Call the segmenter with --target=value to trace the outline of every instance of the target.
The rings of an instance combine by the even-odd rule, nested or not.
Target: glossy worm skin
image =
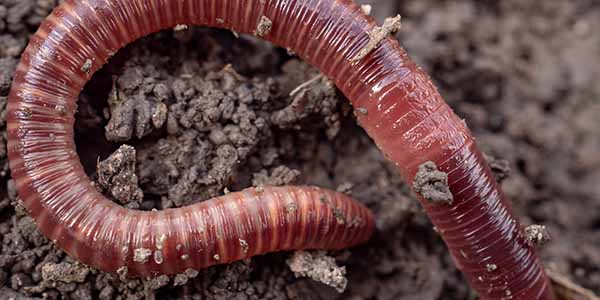
[[[341,248],[366,239],[372,229],[371,216],[366,210],[340,195],[317,189],[291,188],[266,189],[262,194],[246,191],[187,207],[159,212],[132,212],[113,204],[96,192],[83,172],[73,143],[73,123],[77,96],[88,79],[121,47],[145,35],[180,24],[191,24],[225,28],[252,35],[263,16],[272,21],[272,29],[262,37],[292,51],[319,69],[335,83],[356,108],[362,108],[357,118],[385,155],[396,164],[406,181],[412,182],[420,164],[431,160],[447,175],[454,202],[450,205],[432,204],[419,196],[420,201],[447,244],[456,263],[483,299],[554,299],[541,263],[523,238],[521,229],[466,126],[444,101],[425,72],[412,62],[396,40],[387,37],[375,49],[356,63],[350,63],[367,43],[376,23],[349,0],[65,0],[42,25],[26,50],[16,73],[8,105],[8,141],[10,165],[20,196],[43,232],[75,258],[104,270],[113,271],[125,264],[133,275],[172,273],[187,267],[201,267],[275,250],[297,248]],[[149,249],[152,256],[147,263],[134,262],[133,249]],[[323,195],[336,201],[316,201]]]

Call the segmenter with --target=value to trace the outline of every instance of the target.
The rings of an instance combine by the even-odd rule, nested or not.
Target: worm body
[[[376,26],[372,18],[365,16],[357,5],[348,0],[65,0],[42,25],[31,41],[16,72],[8,106],[8,141],[10,165],[20,196],[43,232],[73,256],[89,264],[111,272],[124,265],[135,275],[172,273],[186,267],[201,267],[275,250],[297,248],[341,248],[364,240],[372,230],[372,219],[365,209],[337,194],[315,189],[291,188],[267,189],[260,195],[246,191],[188,207],[160,212],[131,212],[111,203],[94,190],[83,171],[75,151],[73,136],[74,113],[77,97],[87,80],[119,49],[134,40],[153,32],[180,24],[191,24],[227,28],[243,33],[256,33],[260,22],[266,18],[271,21],[269,32],[261,32],[261,37],[296,53],[328,76],[360,112],[356,117],[385,155],[396,164],[407,182],[412,182],[421,164],[432,161],[448,176],[448,187],[453,196],[453,204],[435,204],[418,197],[446,243],[457,265],[483,299],[554,299],[542,266],[522,236],[521,229],[466,126],[443,100],[426,73],[412,62],[396,40],[387,38],[365,56],[355,61],[356,56],[370,41],[370,33]],[[288,203],[296,203],[297,210],[288,215]],[[241,239],[250,245],[245,254]],[[315,200],[324,196],[333,202]],[[184,254],[190,255],[188,260],[181,260]]]

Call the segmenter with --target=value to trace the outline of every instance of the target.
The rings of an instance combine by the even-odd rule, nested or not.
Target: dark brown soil
[[[81,96],[76,130],[79,153],[88,173],[113,200],[136,209],[177,207],[254,185],[298,183],[344,190],[370,207],[376,213],[378,232],[367,245],[316,259],[346,266],[347,288],[345,294],[308,278],[296,278],[286,262],[292,253],[272,254],[229,265],[146,280],[130,280],[93,270],[72,261],[41,235],[19,204],[7,167],[5,147],[0,147],[0,299],[475,299],[453,264],[442,243],[399,175],[355,122],[346,100],[319,73],[283,50],[247,37],[236,38],[231,32],[198,28],[157,33],[121,51],[88,85]],[[472,128],[480,145],[488,153],[499,178],[507,177],[502,184],[524,224],[544,224],[554,239],[540,250],[545,263],[583,286],[600,293],[600,121],[600,6],[596,0],[504,1],[373,0],[373,12],[380,21],[399,12],[403,17],[402,31],[397,35],[414,58],[433,76],[448,101]],[[14,67],[29,37],[58,0],[0,0],[0,107],[3,113]],[[103,160],[123,144],[135,147],[135,162],[130,148],[125,147],[97,170],[98,159]],[[310,277],[323,272],[305,266]],[[4,120],[0,143],[5,145]]]

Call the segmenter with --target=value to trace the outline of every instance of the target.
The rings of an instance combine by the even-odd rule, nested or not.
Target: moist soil
[[[129,280],[117,274],[108,274],[77,264],[40,234],[20,205],[6,162],[5,122],[0,123],[0,299],[446,299],[475,299],[408,187],[354,120],[351,107],[325,77],[290,53],[253,38],[222,30],[181,27],[152,35],[125,48],[90,81],[80,97],[76,128],[77,148],[87,172],[110,199],[133,209],[161,209],[181,206],[254,185],[312,184],[348,192],[375,212],[378,231],[365,245],[344,251],[311,254],[300,264],[311,270],[293,273],[288,265],[293,253],[277,253],[170,277]],[[600,4],[593,0],[565,1],[443,1],[434,0],[374,1],[372,12],[381,23],[385,17],[402,14],[402,30],[397,35],[412,57],[430,72],[448,102],[473,130],[524,225],[545,225],[553,239],[539,251],[545,264],[585,287],[600,293],[600,112]],[[0,0],[0,105],[4,120],[6,97],[18,59],[32,33],[58,0]],[[344,293],[315,280],[294,275],[323,274],[348,285]]]

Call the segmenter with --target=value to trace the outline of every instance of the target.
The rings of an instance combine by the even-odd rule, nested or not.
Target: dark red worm
[[[43,232],[72,256],[108,272],[127,265],[130,274],[142,276],[178,272],[188,267],[199,268],[271,251],[296,248],[341,248],[364,241],[372,230],[371,216],[366,209],[338,194],[322,190],[290,187],[266,189],[261,195],[251,191],[231,194],[188,207],[157,212],[130,211],[110,202],[96,191],[82,170],[73,141],[73,124],[77,97],[87,80],[119,49],[142,36],[180,24],[191,24],[227,28],[243,33],[254,33],[260,21],[266,18],[272,22],[270,31],[260,33],[265,39],[295,52],[330,78],[360,112],[357,118],[386,156],[396,164],[407,181],[412,182],[421,164],[432,160],[448,177],[448,184],[454,198],[452,205],[430,203],[419,195],[420,201],[447,244],[456,263],[483,299],[554,299],[541,263],[523,237],[520,224],[512,215],[509,203],[499,189],[470,132],[444,101],[425,72],[412,62],[396,40],[387,37],[366,56],[351,64],[367,43],[376,24],[349,0],[66,0],[48,18],[33,37],[16,72],[8,106],[8,142],[10,165],[20,196]]]

